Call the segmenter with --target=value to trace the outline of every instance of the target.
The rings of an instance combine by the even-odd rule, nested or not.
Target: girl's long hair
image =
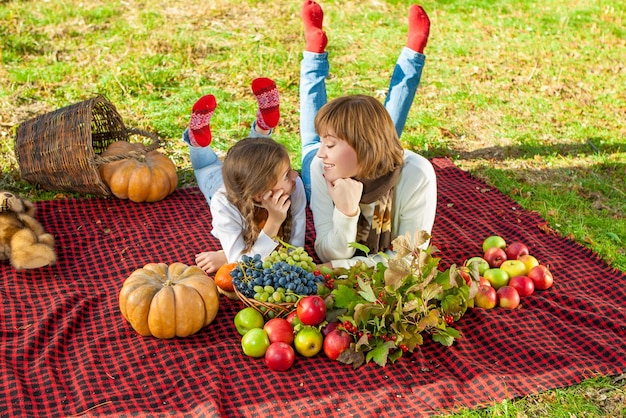
[[[269,138],[256,138],[250,137],[239,141],[228,150],[222,168],[223,178],[228,200],[238,209],[245,220],[246,227],[243,232],[243,236],[246,247],[244,252],[248,252],[257,239],[262,229],[259,225],[259,217],[264,221],[267,217],[267,211],[255,204],[254,197],[271,190],[283,173],[286,164],[290,165],[290,159],[287,151],[284,146]],[[282,226],[282,241],[289,242],[291,229],[291,207]]]

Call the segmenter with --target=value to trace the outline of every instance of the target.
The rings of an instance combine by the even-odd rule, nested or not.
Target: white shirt
[[[348,245],[356,241],[357,227],[360,212],[371,222],[374,204],[361,204],[359,212],[354,216],[346,216],[336,209],[327,189],[323,173],[323,161],[317,157],[311,164],[311,200],[310,204],[316,231],[315,249],[318,256],[324,262],[332,261],[333,267],[348,267],[364,257],[353,257],[356,250]],[[437,188],[435,171],[430,162],[425,158],[409,150],[404,151],[404,162],[398,182],[394,188],[392,212],[392,239],[407,232],[412,236],[417,231],[423,230],[431,233],[435,218],[437,203]],[[369,257],[368,264],[372,265],[382,257]]]
[[[248,252],[244,253],[246,247],[243,237],[246,221],[237,208],[227,199],[224,185],[214,195],[210,203],[212,218],[212,229],[211,234],[220,240],[221,245],[229,263],[237,261],[245,254],[252,256],[259,253],[265,259],[280,243],[261,231],[256,241]],[[306,226],[306,198],[302,180],[298,177],[296,181],[296,188],[290,198],[291,204],[292,223],[290,244],[299,247],[304,247]]]

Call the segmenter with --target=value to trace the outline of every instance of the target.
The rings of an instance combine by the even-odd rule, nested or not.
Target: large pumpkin
[[[140,143],[131,143],[124,141],[118,141],[109,145],[100,157],[107,157],[135,153],[135,156],[104,164],[99,167],[99,171],[101,178],[115,196],[121,199],[128,199],[135,202],[155,202],[163,199],[175,191],[178,183],[176,166],[167,156],[157,151],[145,152],[145,146]]]
[[[169,265],[162,263],[151,263],[135,271],[125,280],[119,295],[119,304],[122,315],[130,324],[136,332],[143,336],[152,336],[163,339],[167,339],[175,337],[184,337],[194,334],[214,320],[217,314],[219,306],[219,295],[215,283],[203,270],[196,266],[188,266],[182,263],[174,263]]]

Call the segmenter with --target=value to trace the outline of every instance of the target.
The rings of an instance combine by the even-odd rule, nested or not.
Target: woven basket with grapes
[[[294,309],[297,302],[301,297],[317,293],[319,284],[323,285],[323,276],[315,270],[316,266],[311,256],[301,247],[295,247],[283,242],[281,247],[264,259],[258,254],[251,256],[244,255],[236,267],[230,272],[235,293],[245,305],[249,306],[260,312],[267,319],[278,317],[286,317]]]

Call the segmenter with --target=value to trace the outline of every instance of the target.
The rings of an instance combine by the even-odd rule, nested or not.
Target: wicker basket
[[[273,318],[283,318],[288,316],[295,308],[296,303],[271,303],[259,301],[252,298],[248,298],[239,292],[236,286],[234,286],[234,292],[245,305],[253,308],[262,314],[266,320]]]
[[[146,147],[145,152],[151,151],[159,147],[159,138],[150,132],[134,129],[127,129],[115,108],[107,99],[100,95],[91,99],[71,105],[26,121],[18,126],[15,144],[15,152],[20,168],[22,179],[49,190],[73,192],[108,196],[112,194],[108,187],[103,183],[97,168],[112,159],[105,160],[99,156],[112,143],[118,141],[128,141],[131,135],[139,135],[151,138],[152,144]],[[119,156],[114,159],[121,159],[125,156]]]

